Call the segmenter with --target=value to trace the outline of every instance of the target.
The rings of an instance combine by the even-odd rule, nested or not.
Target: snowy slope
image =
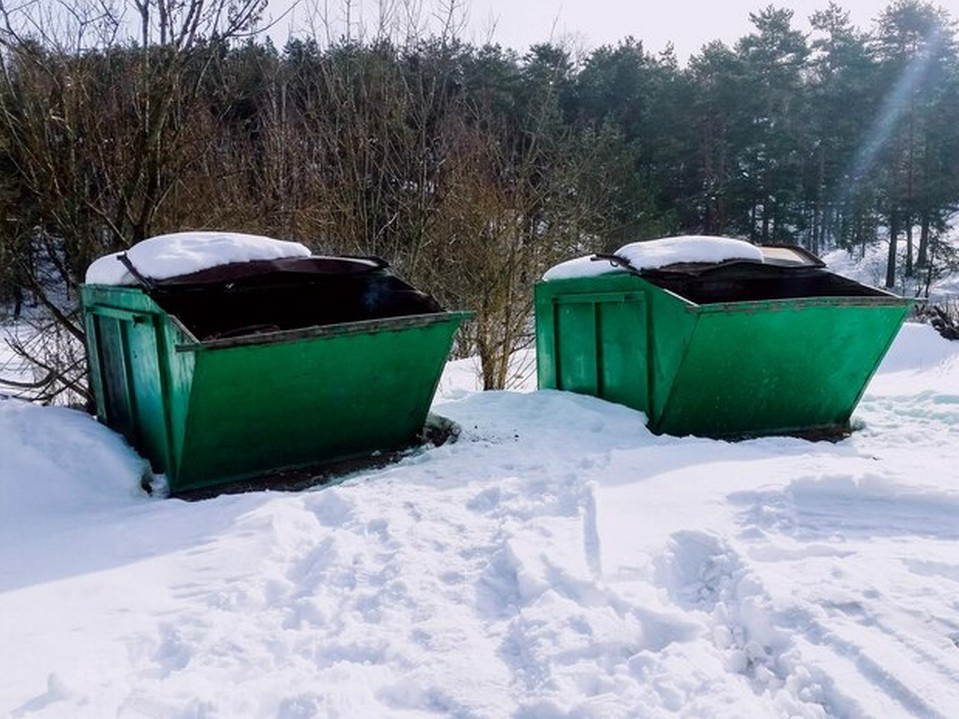
[[[877,287],[884,287],[888,254],[888,243],[880,242],[869,246],[863,254],[859,248],[852,251],[837,249],[825,253],[822,257],[831,271],[857,280],[863,283]],[[926,279],[931,279],[928,289],[928,300],[936,304],[946,304],[959,300],[959,273],[952,273],[942,277],[928,278],[920,272],[914,278],[907,278],[900,276],[893,291],[903,296],[918,297],[926,297]],[[904,248],[900,247],[898,267],[902,268],[905,264]],[[959,238],[953,238],[953,244],[959,242]]]
[[[79,413],[0,400],[0,717],[138,718],[475,717],[953,717],[959,702],[959,478],[954,449],[959,443],[959,343],[948,344],[927,327],[907,324],[855,415],[859,431],[837,445],[779,438],[734,443],[652,436],[639,413],[591,398],[556,392],[476,392],[468,363],[450,364],[434,408],[463,426],[460,442],[414,455],[387,469],[355,475],[336,487],[294,494],[267,492],[226,496],[198,503],[152,499],[137,490],[144,464],[113,434]]]

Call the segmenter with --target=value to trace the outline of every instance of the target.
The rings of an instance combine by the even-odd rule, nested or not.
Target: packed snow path
[[[854,416],[860,429],[839,444],[776,438],[734,443],[652,436],[641,414],[596,399],[557,392],[476,393],[467,364],[450,365],[434,409],[463,426],[460,440],[322,490],[225,496],[197,503],[152,499],[137,491],[143,464],[115,435],[78,413],[0,401],[0,717],[182,718],[433,717],[548,719],[563,717],[954,717],[959,703],[959,519],[959,350],[925,327],[907,325]]]

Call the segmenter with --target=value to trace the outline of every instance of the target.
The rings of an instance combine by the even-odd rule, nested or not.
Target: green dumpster
[[[336,257],[289,257],[229,264],[162,280],[143,278],[141,286],[86,284],[82,288],[90,377],[100,420],[119,432],[151,462],[154,472],[165,473],[173,494],[284,470],[411,446],[421,432],[454,335],[466,313],[444,311],[431,297],[402,282],[377,259]]]
[[[851,414],[914,302],[827,271],[819,259],[798,248],[772,247],[756,249],[757,255],[712,262],[678,262],[642,269],[618,255],[592,257],[596,271],[558,273],[561,278],[538,282],[535,293],[538,386],[593,395],[643,411],[653,432],[680,436],[743,437],[775,434],[838,435],[848,431]]]

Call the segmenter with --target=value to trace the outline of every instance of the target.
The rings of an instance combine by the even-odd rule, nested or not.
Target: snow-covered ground
[[[639,413],[589,397],[551,391],[477,392],[469,362],[449,365],[433,410],[456,420],[463,429],[459,442],[411,455],[396,465],[351,476],[337,486],[297,493],[259,492],[192,503],[146,497],[138,488],[144,464],[118,437],[80,412],[0,400],[0,717],[86,718],[394,718],[457,717],[532,719],[646,717],[954,717],[959,698],[959,350],[925,326],[908,324],[854,414],[859,431],[836,445],[778,437],[737,443],[652,436]]]

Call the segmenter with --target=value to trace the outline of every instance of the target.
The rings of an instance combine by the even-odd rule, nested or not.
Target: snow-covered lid
[[[627,261],[633,270],[651,270],[678,264],[716,264],[732,260],[744,260],[763,263],[763,254],[760,248],[745,241],[726,237],[702,235],[690,235],[664,238],[630,243],[621,247],[614,253],[616,257]],[[585,256],[566,261],[551,268],[544,274],[543,281],[596,276],[625,270],[609,261],[595,256]]]
[[[593,256],[583,256],[562,262],[552,267],[545,272],[542,279],[547,281],[563,279],[589,277],[618,272],[626,271],[619,266],[612,264],[609,260],[597,258]]]
[[[223,265],[261,260],[272,260],[294,257],[308,257],[312,253],[305,245],[262,236],[228,232],[201,231],[175,233],[157,236],[141,241],[126,251],[127,258],[139,274],[150,279],[161,280],[193,273]],[[119,285],[138,285],[138,281],[119,259],[120,253],[112,253],[96,260],[88,267],[85,279],[86,284]]]
[[[760,248],[744,240],[715,236],[697,235],[664,238],[627,244],[617,250],[616,255],[628,261],[635,270],[656,269],[676,264],[716,264],[732,260],[745,260],[763,263],[763,254]]]
[[[125,265],[119,259],[123,252],[116,252],[100,257],[90,264],[85,275],[85,282],[88,284],[134,286],[139,284],[138,280],[131,274]]]

